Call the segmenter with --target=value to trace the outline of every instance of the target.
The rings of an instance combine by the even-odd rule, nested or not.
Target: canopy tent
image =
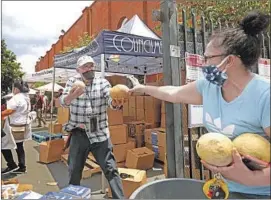
[[[160,40],[160,37],[158,37],[144,22],[137,16],[139,15],[134,15],[133,17],[120,28],[116,31],[131,34],[133,34],[139,36],[147,37],[155,39]]]
[[[36,93],[37,91],[33,89],[30,88],[30,90],[28,94],[31,95],[37,94]],[[5,98],[9,98],[13,97],[13,93],[10,93],[2,97],[4,98],[7,99]]]
[[[53,86],[53,83],[49,83],[49,84],[44,85],[40,87],[36,88],[36,90],[43,91],[47,91],[52,92],[52,91],[56,92],[60,89],[64,89],[64,88],[56,83],[55,82]],[[54,88],[53,90],[51,89]]]
[[[53,81],[53,73],[54,69],[52,68],[50,69],[46,69],[38,72],[25,74],[23,77],[23,80],[27,82],[44,82],[49,83]],[[66,83],[69,78],[74,76],[78,74],[75,69],[68,69],[60,68],[56,68],[55,71],[55,82],[60,83]],[[105,73],[105,76],[115,76],[113,75],[120,76],[127,76],[123,74],[109,73]],[[101,72],[95,72],[96,76],[101,76]]]
[[[103,30],[88,46],[81,48],[62,54],[55,55],[54,63],[54,67],[58,68],[75,69],[78,58],[84,55],[89,55],[93,57],[96,63],[95,71],[108,72],[130,74],[138,75],[155,74],[162,72],[162,41],[159,39],[155,39],[148,37],[139,36],[115,31],[109,31]]]

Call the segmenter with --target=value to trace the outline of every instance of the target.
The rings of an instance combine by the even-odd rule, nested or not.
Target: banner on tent
[[[186,52],[185,54],[186,66],[186,83],[192,82],[197,80],[201,78],[203,76],[201,66],[203,65],[204,61],[204,57],[196,54],[191,54]],[[199,127],[203,127],[203,106],[201,105],[195,105],[189,104],[188,107],[188,127],[191,128]]]
[[[92,41],[89,45],[85,47],[80,49],[76,49],[68,53],[56,55],[54,61],[54,68],[76,68],[76,64],[78,59],[83,55],[89,55],[93,57],[96,63],[100,63],[100,54],[113,55],[127,55],[131,56],[138,57],[137,59],[142,59],[139,57],[156,57],[154,58],[162,57],[162,41],[146,37],[138,36],[119,32],[111,31],[102,31],[96,39]],[[137,73],[129,67],[137,66],[136,59],[135,62],[130,64],[127,68],[116,68],[110,69],[106,70],[110,72]],[[125,62],[125,56],[122,56],[123,60],[118,60],[121,66],[121,62]],[[125,71],[119,71],[123,69]],[[145,64],[148,66],[148,63]]]

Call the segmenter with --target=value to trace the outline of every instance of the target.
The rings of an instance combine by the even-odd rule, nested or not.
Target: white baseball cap
[[[90,56],[85,55],[83,56],[82,56],[78,59],[77,64],[77,68],[82,66],[86,64],[87,63],[91,63],[95,64],[95,63],[92,57]]]

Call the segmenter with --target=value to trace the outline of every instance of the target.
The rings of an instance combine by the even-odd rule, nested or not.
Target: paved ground
[[[38,143],[34,141],[25,141],[26,160],[27,170],[27,174],[20,175],[16,177],[20,183],[25,183],[34,185],[34,191],[39,193],[44,194],[51,191],[58,191],[63,187],[67,186],[68,180],[68,170],[66,165],[60,161],[54,163],[48,164],[42,164],[37,162],[39,159],[38,147]],[[105,195],[100,193],[101,187],[101,175],[100,173],[94,174],[91,178],[85,179],[81,181],[81,185],[86,186],[91,188],[93,192],[93,199],[100,199],[105,198]],[[152,169],[147,171],[148,181],[152,181],[156,179],[160,179],[164,178],[162,166],[155,162],[155,170]],[[1,164],[2,169],[6,167],[6,163],[2,155]],[[56,186],[50,186],[46,184],[49,182],[56,182],[59,184]],[[7,175],[2,177],[2,179],[6,179],[15,177],[11,175]],[[13,154],[16,161],[17,161],[16,153],[14,150]]]

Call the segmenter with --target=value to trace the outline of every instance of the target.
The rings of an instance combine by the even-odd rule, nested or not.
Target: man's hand
[[[124,98],[122,99],[112,99],[112,106],[115,107],[122,107],[124,103],[125,103],[129,100]]]
[[[136,79],[136,78],[132,76],[130,76],[126,77],[130,80],[133,86],[133,88],[129,90],[129,92],[130,94],[134,92],[144,92],[143,90],[145,86],[139,83],[138,79]]]
[[[75,99],[80,96],[85,92],[85,88],[79,87],[73,87],[70,91],[66,98],[64,100],[67,105],[68,105]]]

